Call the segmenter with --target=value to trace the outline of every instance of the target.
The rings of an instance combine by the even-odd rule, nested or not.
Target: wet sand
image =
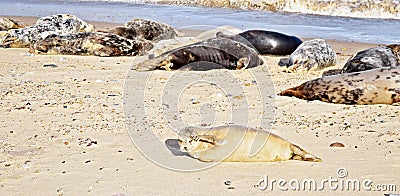
[[[1,87],[0,104],[1,120],[0,135],[0,190],[1,194],[24,195],[73,195],[82,194],[105,195],[122,195],[167,194],[188,195],[217,194],[253,195],[266,193],[295,195],[302,194],[346,194],[381,195],[395,191],[365,191],[362,186],[361,191],[331,190],[327,185],[324,190],[310,191],[282,191],[275,186],[273,191],[269,190],[263,191],[257,187],[258,181],[268,175],[269,180],[314,179],[319,182],[330,177],[340,179],[337,174],[338,169],[345,168],[349,174],[343,179],[373,180],[373,189],[379,184],[396,184],[400,189],[399,170],[400,138],[399,131],[400,123],[399,106],[388,105],[354,106],[324,103],[317,101],[310,102],[289,97],[275,96],[275,114],[271,131],[321,157],[323,162],[317,163],[292,161],[268,163],[222,163],[212,168],[195,172],[181,172],[161,167],[145,157],[135,146],[130,137],[125,122],[123,97],[127,73],[137,75],[138,81],[147,79],[145,75],[129,70],[132,65],[145,59],[147,57],[115,57],[105,58],[90,56],[46,55],[26,55],[27,49],[0,49],[0,81]],[[284,69],[276,65],[281,57],[271,56],[264,56],[264,65],[241,72],[222,70],[215,70],[208,73],[222,78],[228,74],[238,76],[240,85],[246,90],[245,98],[256,101],[257,91],[250,77],[252,72],[269,74],[273,81],[275,93],[321,76],[322,71],[299,74],[283,73]],[[162,142],[168,139],[177,139],[176,133],[169,129],[168,123],[163,117],[162,110],[155,104],[160,102],[159,95],[163,85],[174,72],[154,71],[150,82],[154,88],[148,91],[147,104],[146,116]],[[194,124],[198,123],[197,104],[192,104],[190,98],[198,98],[205,101],[214,101],[217,114],[215,124],[220,125],[229,122],[229,114],[222,110],[229,107],[229,103],[215,97],[215,91],[208,92],[207,86],[200,86],[189,95],[184,95],[181,103],[186,112],[180,114],[188,122]],[[376,45],[329,40],[335,51],[339,53],[337,68],[343,66],[351,54]],[[258,116],[260,109],[255,102],[251,109],[249,126],[260,126]],[[99,29],[111,28],[118,24],[94,22],[95,26]],[[329,146],[334,142],[344,143],[345,148],[333,148]],[[135,125],[138,131],[145,131],[143,122],[137,121]],[[27,24],[34,22],[34,18],[17,18]],[[162,155],[170,159],[179,159],[171,153]],[[198,161],[187,157],[178,157],[187,161]],[[54,63],[56,67],[43,66]]]

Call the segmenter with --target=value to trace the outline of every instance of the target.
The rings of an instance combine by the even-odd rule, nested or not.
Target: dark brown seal
[[[222,68],[235,70],[253,67],[255,67],[262,64],[264,62],[259,57],[257,52],[253,49],[243,44],[230,39],[220,38],[213,38],[190,45],[185,46],[166,52],[155,58],[140,63],[134,66],[132,69],[140,71],[147,71],[156,69],[169,70],[196,70],[200,71],[214,69],[220,69]]]

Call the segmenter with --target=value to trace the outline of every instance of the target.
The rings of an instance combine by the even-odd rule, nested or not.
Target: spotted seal
[[[284,96],[293,96],[301,99],[310,100],[318,100],[326,102],[344,104],[358,104],[362,105],[371,104],[391,104],[400,102],[400,68],[379,68],[365,71],[328,76],[312,80],[304,83],[299,86],[282,91],[279,95]]]
[[[144,55],[149,50],[153,47],[152,43],[146,40],[135,40],[127,39],[117,35],[108,33],[94,32],[80,32],[82,33],[77,33],[65,35],[54,35],[50,36],[45,39],[32,44],[30,52],[50,54],[79,55],[84,55],[111,56],[133,56]]]
[[[307,71],[318,70],[335,65],[337,57],[336,54],[332,48],[325,40],[321,39],[315,39],[309,40],[304,42],[291,54],[289,58],[283,58],[279,61],[279,65],[288,67],[288,71],[290,72]]]
[[[13,29],[9,30],[3,38],[2,43],[2,47],[22,48],[29,47],[33,43],[42,40],[51,35],[66,35],[71,33],[84,32],[90,32],[94,30],[94,27],[73,15],[65,14],[59,14],[45,17],[38,19],[36,25],[17,29]]]
[[[302,40],[295,36],[291,36],[281,33],[272,31],[258,30],[249,30],[232,36],[222,33],[224,32],[218,32],[215,36],[220,37],[227,38],[244,43],[247,43],[252,45],[257,49],[260,54],[265,55],[269,54],[272,55],[289,55],[294,52],[299,45],[302,44]]]
[[[20,24],[14,20],[9,18],[4,17],[0,17],[0,31],[6,31],[12,29],[16,29],[25,27],[23,26],[25,25]]]
[[[162,40],[168,39],[172,39],[178,36],[177,32],[170,26],[166,24],[153,21],[144,19],[140,19],[136,18],[138,19],[133,19],[133,20],[126,23],[125,22],[125,26],[119,26],[110,31],[106,31],[108,32],[116,34],[126,38],[131,39],[141,38],[155,42]]]
[[[394,44],[393,45],[383,46],[376,47],[367,49],[359,52],[353,57],[348,60],[342,69],[336,69],[325,71],[323,74],[323,76],[333,75],[343,73],[349,73],[369,70],[377,68],[388,67],[400,67],[400,58],[399,54],[400,50],[400,45]]]
[[[229,125],[227,126],[221,126],[208,129],[201,129],[193,127],[184,128],[179,134],[178,143],[182,152],[186,152],[192,157],[204,162],[215,162],[219,161],[232,162],[267,162],[293,160],[320,162],[321,159],[307,152],[298,146],[282,138],[277,135],[264,130],[259,130],[247,127],[235,125]]]
[[[210,39],[185,46],[166,52],[155,58],[136,64],[132,69],[139,71],[147,71],[156,69],[171,70],[200,70],[219,69],[223,68],[236,70],[255,67],[264,63],[260,57],[259,59],[258,53],[253,49],[243,44],[230,39],[218,38],[212,38]]]

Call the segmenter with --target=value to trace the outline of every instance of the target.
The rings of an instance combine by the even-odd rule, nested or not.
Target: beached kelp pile
[[[288,12],[337,16],[357,17],[366,18],[389,18],[400,19],[400,2],[393,0],[314,0],[142,0],[142,2],[149,3],[172,4],[194,6],[217,7],[239,9],[260,10],[264,10]]]

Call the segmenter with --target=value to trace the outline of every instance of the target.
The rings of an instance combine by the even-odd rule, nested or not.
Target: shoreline
[[[34,16],[40,17],[60,13],[66,13],[73,14],[87,21],[99,21],[121,23],[128,21],[134,18],[145,18],[156,21],[166,23],[176,28],[196,28],[196,26],[211,27],[225,26],[226,25],[239,27],[244,30],[255,29],[262,29],[282,32],[286,34],[307,38],[315,38],[334,39],[376,44],[394,44],[399,43],[398,36],[395,32],[400,31],[400,20],[359,19],[355,18],[336,17],[302,14],[273,12],[267,11],[238,10],[213,8],[178,6],[171,6],[155,4],[114,3],[97,1],[93,2],[65,2],[23,1],[19,3],[14,1],[7,0],[0,3],[3,8],[0,15],[11,15]]]
[[[363,49],[369,48],[381,45],[382,44],[361,43],[361,42],[341,40],[335,39],[324,39],[332,46],[336,52],[341,54],[345,56],[354,54],[359,51]],[[86,21],[94,25],[97,30],[109,30],[117,26],[125,25],[122,23],[109,22],[95,21],[90,21],[90,20]],[[29,16],[4,16],[0,15],[0,17],[7,17],[13,19],[26,25],[34,25],[39,17]],[[183,33],[185,37],[189,36],[190,37],[195,37],[205,32],[205,30],[193,29],[177,28],[177,30]],[[306,40],[315,39],[313,38],[304,38],[300,37],[301,39]],[[320,38],[323,39],[325,38]]]

